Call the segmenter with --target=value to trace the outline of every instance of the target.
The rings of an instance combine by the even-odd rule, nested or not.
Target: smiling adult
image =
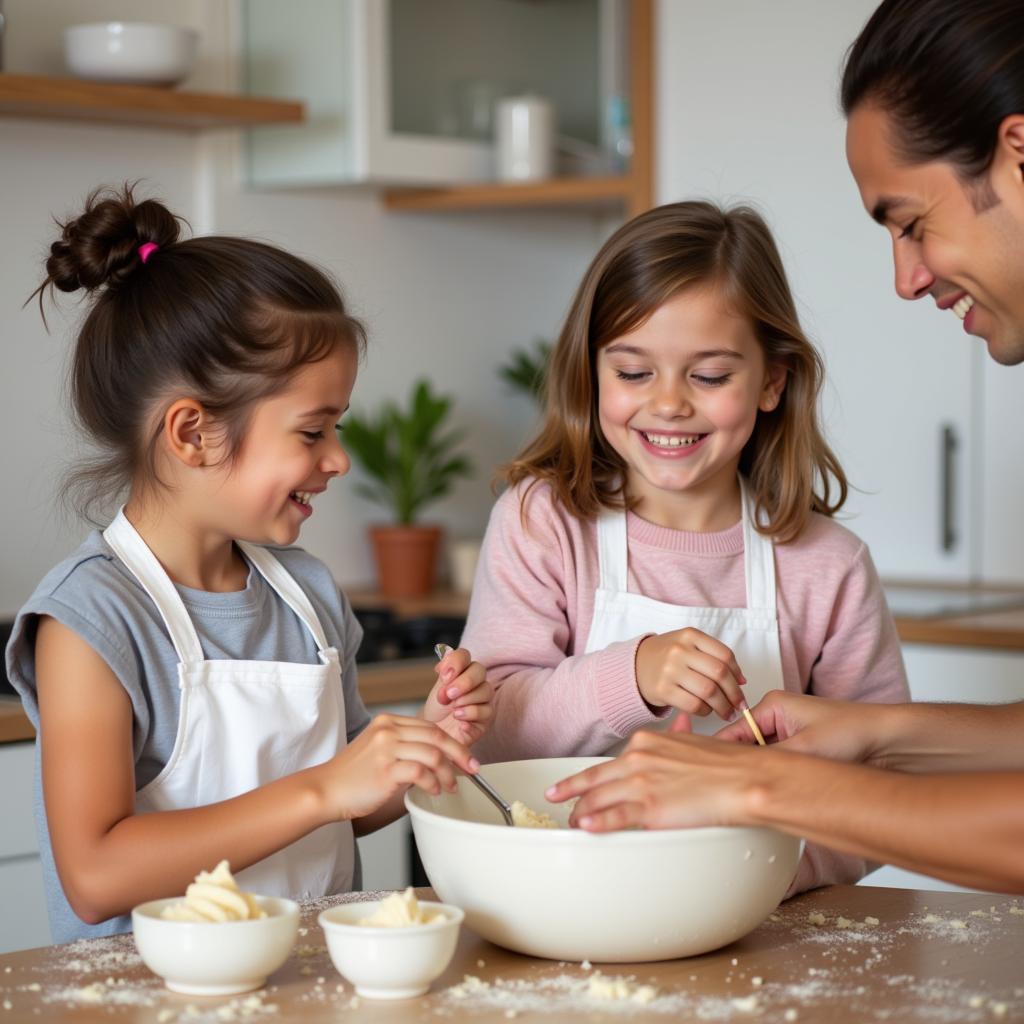
[[[842,107],[847,117],[847,158],[868,213],[892,234],[896,291],[905,299],[933,298],[937,305],[959,316],[967,333],[985,339],[992,357],[1003,365],[1024,362],[1024,4],[1016,0],[899,0],[881,5],[851,48],[841,86]]]
[[[637,733],[623,756],[553,786],[548,796],[559,801],[579,796],[572,820],[592,832],[633,826],[768,825],[871,860],[884,861],[969,886],[1024,893],[1024,703],[999,706],[943,705],[854,705],[779,691],[769,694],[752,712],[772,749],[751,748],[751,729],[741,720],[718,734],[719,739]],[[840,93],[847,122],[847,157],[867,212],[892,235],[896,291],[909,301],[929,297],[962,320],[966,333],[983,339],[993,360],[1008,365],[1024,362],[1024,2],[1014,0],[886,0],[873,15],[849,51]]]

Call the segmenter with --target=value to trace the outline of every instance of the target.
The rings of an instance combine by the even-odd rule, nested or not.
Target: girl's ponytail
[[[89,292],[105,286],[114,290],[122,285],[144,262],[139,248],[149,243],[163,248],[177,241],[180,231],[179,220],[161,203],[150,198],[136,203],[132,186],[126,183],[120,191],[95,190],[88,198],[84,209],[79,215],[60,224],[61,237],[52,243],[46,265],[47,276],[39,290],[40,295],[48,287],[71,293],[81,288]]]

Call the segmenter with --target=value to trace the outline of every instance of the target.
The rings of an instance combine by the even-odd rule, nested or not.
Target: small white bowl
[[[197,55],[199,34],[195,29],[174,25],[112,21],[70,26],[64,30],[64,51],[66,64],[72,74],[85,79],[143,85],[172,85],[184,79],[191,71]]]
[[[163,979],[170,990],[193,995],[229,995],[260,988],[268,976],[285,962],[295,942],[299,921],[299,908],[296,902],[283,898],[256,897],[268,917],[243,921],[211,922],[186,922],[162,919],[160,914],[168,904],[179,902],[179,898],[161,899],[139,905],[132,912],[134,938],[140,957],[148,968]]]
[[[318,919],[325,936],[330,957],[338,971],[353,984],[359,996],[376,999],[403,999],[422,995],[449,964],[456,948],[459,930],[464,915],[460,908],[447,904],[419,901],[423,910],[442,914],[444,918],[425,925],[395,928],[364,926],[357,922],[377,911],[382,901],[367,901],[340,905],[321,912]]]

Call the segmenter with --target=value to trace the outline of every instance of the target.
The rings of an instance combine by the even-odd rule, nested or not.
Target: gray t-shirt
[[[18,614],[6,651],[7,673],[38,732],[38,706],[35,672],[35,638],[39,615],[50,615],[79,635],[104,658],[125,689],[133,707],[133,743],[136,792],[160,773],[174,749],[179,713],[178,658],[155,604],[97,531],[93,532],[75,552],[50,571]],[[251,568],[244,591],[213,593],[177,586],[207,659],[257,660],[320,664],[316,644],[306,627],[255,568]],[[363,632],[326,566],[301,548],[268,548],[302,587],[317,613],[329,643],[339,651],[347,736],[350,743],[371,720],[357,689],[355,658]],[[121,916],[91,927],[79,919],[67,902],[55,868],[42,795],[38,740],[36,745],[35,810],[52,933],[55,943],[131,931],[130,916]],[[354,885],[359,886],[358,859]]]

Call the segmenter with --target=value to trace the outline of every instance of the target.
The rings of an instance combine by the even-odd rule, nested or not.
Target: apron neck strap
[[[321,622],[306,594],[277,558],[266,549],[248,542],[237,541],[238,546],[283,601],[288,605],[304,624],[312,635],[321,654],[328,650],[329,646]]]
[[[743,508],[742,522],[743,526],[744,558],[747,608],[751,610],[763,610],[776,614],[776,581],[774,557],[774,546],[770,538],[759,532],[754,525],[756,513],[754,498],[745,479],[739,476]]]
[[[138,532],[126,518],[122,507],[113,521],[103,532],[104,538],[153,601],[163,620],[180,662],[188,664],[204,661],[200,641],[180,595],[164,569]],[[278,560],[267,549],[239,540],[238,546],[268,584],[295,613],[307,628],[316,642],[319,654],[323,655],[329,648],[321,623],[306,594]]]
[[[625,510],[605,509],[597,517],[597,533],[600,579],[599,585],[601,589],[619,592],[628,592],[628,556],[627,515]]]
[[[203,661],[203,654],[197,634],[179,593],[155,556],[135,528],[126,518],[122,507],[112,522],[103,532],[104,538],[153,601],[164,622],[180,662],[194,663]]]
[[[750,610],[769,611],[775,615],[776,603],[776,585],[773,542],[754,528],[755,509],[754,500],[747,483],[741,474],[739,478],[741,491],[742,521],[746,598],[746,607]],[[624,510],[605,509],[597,518],[597,538],[601,589],[628,593],[628,554],[627,515]]]

